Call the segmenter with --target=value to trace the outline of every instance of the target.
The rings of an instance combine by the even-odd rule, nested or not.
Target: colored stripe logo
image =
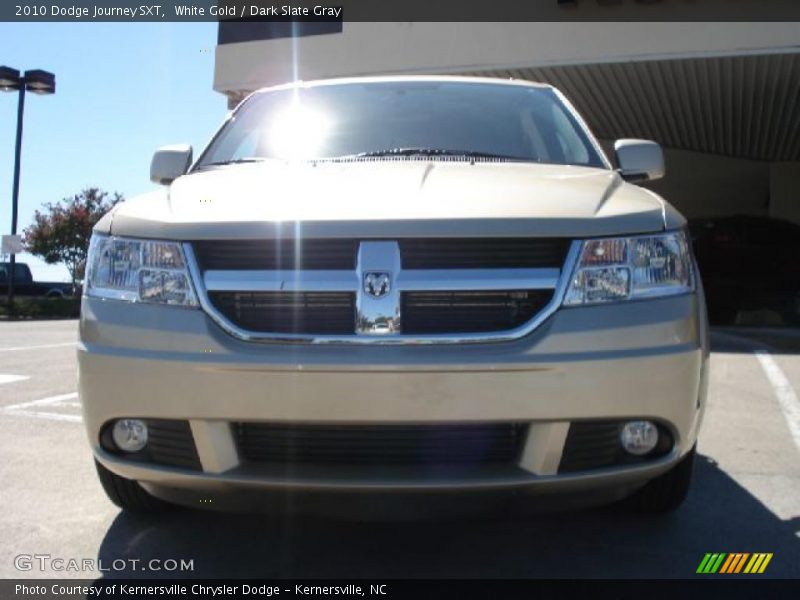
[[[706,553],[695,573],[702,574],[738,574],[742,573],[749,574],[762,574],[773,557],[773,553]]]

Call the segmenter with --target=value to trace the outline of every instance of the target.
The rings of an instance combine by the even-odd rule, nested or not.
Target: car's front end
[[[194,169],[165,190],[123,205],[99,224],[92,242],[81,315],[80,392],[89,439],[105,480],[137,482],[151,496],[194,506],[257,508],[275,492],[444,495],[513,491],[528,494],[626,495],[674,472],[691,459],[704,407],[708,351],[707,326],[701,287],[681,217],[655,195],[624,182],[608,165],[565,166],[501,160],[443,160],[426,159],[277,161]]]

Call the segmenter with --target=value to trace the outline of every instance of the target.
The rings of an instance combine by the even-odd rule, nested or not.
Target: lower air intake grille
[[[355,294],[346,292],[229,292],[208,292],[209,299],[223,315],[236,325],[247,330],[259,332],[303,334],[332,334],[353,335],[355,328]]]
[[[616,463],[621,452],[619,433],[621,425],[617,422],[609,421],[602,422],[574,422],[570,425],[559,469],[560,473],[580,471],[612,466]]]
[[[401,297],[402,332],[406,334],[436,334],[488,332],[510,330],[525,323],[535,316],[552,299],[552,290],[519,291],[469,291],[447,292],[404,292]]]
[[[658,443],[652,451],[642,456],[631,455],[624,450],[621,444],[620,435],[624,422],[605,420],[601,421],[577,421],[570,424],[558,472],[566,473],[640,463],[664,456],[673,448],[674,438],[667,428],[657,423],[659,434]]]
[[[262,423],[236,423],[234,427],[241,459],[258,463],[363,465],[368,464],[395,465],[433,465],[501,463],[514,463],[519,457],[526,429],[525,425],[512,423],[498,424],[400,425],[285,425]]]
[[[148,432],[148,443],[146,449],[148,460],[155,463],[180,467],[197,470],[201,468],[189,422],[184,420],[159,420],[151,419],[146,421]]]

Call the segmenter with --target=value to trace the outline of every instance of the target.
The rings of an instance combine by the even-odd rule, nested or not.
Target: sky
[[[159,146],[176,143],[191,143],[197,155],[226,116],[226,99],[212,89],[217,23],[0,23],[0,64],[20,70],[43,69],[56,74],[56,95],[47,96],[26,94],[19,202],[19,234],[32,222],[34,211],[47,202],[55,202],[92,185],[110,192],[118,191],[128,198],[155,188],[149,180],[149,166],[153,151]],[[16,93],[0,93],[0,234],[10,234],[17,99]],[[70,280],[66,268],[50,265],[30,255],[17,255],[17,260],[31,264],[35,280]]]

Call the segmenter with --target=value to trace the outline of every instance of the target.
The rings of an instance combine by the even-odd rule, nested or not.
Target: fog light
[[[146,424],[142,421],[137,419],[120,419],[115,422],[112,431],[112,438],[115,445],[122,451],[132,453],[140,451],[146,446],[148,437]]]
[[[650,452],[655,448],[658,441],[658,430],[655,424],[649,421],[632,421],[626,423],[623,427],[620,436],[620,440],[623,447],[628,453],[638,456],[644,455]]]

